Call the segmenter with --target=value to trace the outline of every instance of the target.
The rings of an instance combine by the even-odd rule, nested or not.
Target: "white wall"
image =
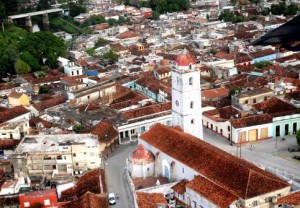
[[[257,129],[258,131],[258,139],[261,139],[261,129],[264,128],[268,128],[268,137],[272,137],[273,131],[273,123],[268,123],[270,124],[265,124],[253,126],[247,127],[236,129],[233,126],[232,133],[233,131],[232,140],[233,142],[238,143],[239,137],[239,133],[244,132],[246,132],[246,141],[248,141],[248,132],[251,130]]]

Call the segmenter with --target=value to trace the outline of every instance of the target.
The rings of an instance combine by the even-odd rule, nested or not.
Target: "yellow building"
[[[29,96],[23,93],[19,93],[15,91],[14,91],[10,93],[8,97],[8,101],[10,106],[18,106],[20,105],[27,106],[31,105],[30,104],[29,100],[30,102]]]

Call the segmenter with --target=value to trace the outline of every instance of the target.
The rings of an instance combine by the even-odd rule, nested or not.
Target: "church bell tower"
[[[184,53],[177,56],[176,62],[176,66],[172,70],[172,112],[173,126],[180,126],[184,132],[188,133],[198,138],[203,139],[203,134],[201,96],[200,77],[200,73],[199,69],[195,66],[195,60],[193,56],[185,51]]]

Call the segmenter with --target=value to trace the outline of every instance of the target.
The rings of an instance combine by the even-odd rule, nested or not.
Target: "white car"
[[[114,193],[109,193],[108,198],[109,204],[112,205],[116,204],[116,200],[115,195]]]

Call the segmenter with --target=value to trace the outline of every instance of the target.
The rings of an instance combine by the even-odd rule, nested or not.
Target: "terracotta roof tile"
[[[157,206],[157,204],[162,204],[166,205],[168,204],[167,201],[162,193],[150,193],[140,192],[136,192],[137,198],[137,203],[139,208],[156,208]]]
[[[186,185],[186,187],[191,189],[198,193],[202,196],[210,201],[214,204],[221,208],[227,208],[239,198],[235,195],[212,182],[203,177],[199,176],[197,176],[191,181]]]
[[[66,102],[67,100],[67,98],[63,96],[58,96],[60,97],[56,97],[48,99],[47,100],[36,103],[33,104],[34,107],[40,112],[44,112],[44,110],[49,109],[47,108],[53,107]]]
[[[259,111],[264,111],[262,112],[270,114],[284,112],[289,111],[293,111],[298,109],[294,106],[282,100],[275,97],[271,97],[271,98],[263,102],[258,103],[253,105],[254,108]]]
[[[252,164],[240,158],[234,156],[207,143],[191,135],[161,124],[156,124],[148,131],[141,136],[141,139],[156,148],[195,170],[214,183],[235,195],[243,199],[247,199],[274,191],[283,188],[290,187],[290,185],[284,181]],[[261,185],[257,184],[258,179],[261,180]]]
[[[118,136],[118,131],[108,119],[103,119],[102,121],[92,127],[88,129],[83,130],[81,133],[90,133],[94,135],[97,135],[100,142],[109,143],[115,140]]]
[[[170,102],[166,102],[168,103],[156,104],[152,105],[143,107],[136,109],[123,112],[124,117],[128,119],[134,119],[140,117],[149,115],[159,113],[166,111],[170,111],[172,107],[172,103]]]
[[[272,123],[272,116],[268,114],[262,114],[260,115],[255,115],[247,117],[235,119],[234,120],[230,120],[230,122],[234,128],[241,128],[246,127],[259,125],[264,124]]]
[[[276,204],[281,204],[285,203],[292,206],[300,205],[300,191],[298,191],[293,193],[292,193],[286,196],[279,198],[278,199]]]
[[[19,144],[20,140],[5,139],[1,139],[0,142],[0,150],[11,150],[13,149]]]
[[[212,99],[220,97],[228,96],[229,92],[229,90],[225,88],[214,88],[216,89],[205,90],[201,92],[203,96],[207,99]]]
[[[0,112],[0,123],[2,123],[10,120],[22,115],[31,112],[22,106],[16,106],[16,107],[6,110]]]
[[[68,203],[66,203],[62,205],[59,206],[59,208],[109,208],[108,201],[107,197],[96,194],[90,192],[86,192],[86,193],[77,199]]]
[[[76,196],[76,197],[80,197],[86,193],[87,192],[97,193],[96,194],[100,193],[100,185],[99,187],[100,181],[99,182],[100,177],[103,185],[103,193],[107,193],[107,189],[105,179],[105,174],[103,169],[94,169],[89,172],[86,173],[78,179],[78,180],[75,187],[72,187],[62,192],[62,198],[65,199],[70,198]]]
[[[172,187],[173,190],[178,193],[182,195],[183,194],[186,192],[186,184],[190,182],[189,180],[185,179],[182,180]]]

